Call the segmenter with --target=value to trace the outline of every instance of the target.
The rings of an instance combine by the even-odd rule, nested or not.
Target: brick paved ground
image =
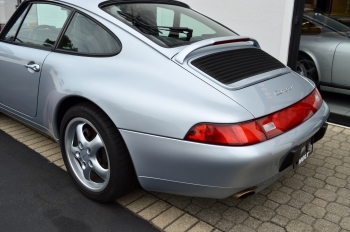
[[[140,189],[136,190],[116,201],[141,217],[149,221],[161,230],[168,231],[198,231],[202,232],[209,231],[265,231],[269,232],[278,231],[350,231],[350,129],[334,126],[330,126],[324,138],[314,146],[314,153],[295,171],[290,171],[287,175],[271,186],[259,193],[244,200],[238,200],[231,198],[220,200],[179,196],[161,193],[149,192]],[[64,169],[62,158],[58,145],[28,128],[0,113],[0,129],[6,132],[16,139],[20,141],[47,158],[49,162],[52,162]]]

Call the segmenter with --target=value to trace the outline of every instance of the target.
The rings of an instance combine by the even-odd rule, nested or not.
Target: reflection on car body
[[[292,71],[280,62],[260,49],[259,44],[252,38],[241,36],[178,1],[100,1],[96,0],[34,1],[28,0],[23,2],[0,35],[0,110],[48,135],[60,143],[66,167],[82,192],[92,199],[103,202],[110,201],[128,192],[137,181],[147,190],[203,197],[222,198],[230,196],[243,197],[262,190],[310,155],[313,144],[322,138],[327,127],[326,120],[329,113],[329,108],[311,82]]]

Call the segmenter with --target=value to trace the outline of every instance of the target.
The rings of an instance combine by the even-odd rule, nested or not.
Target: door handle
[[[30,63],[24,65],[25,67],[29,69],[34,71],[35,72],[39,72],[40,70],[40,66],[33,61],[28,62]]]

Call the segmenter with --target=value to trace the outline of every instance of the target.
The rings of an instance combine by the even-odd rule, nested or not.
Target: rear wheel
[[[92,199],[101,202],[107,202],[115,200],[116,198],[125,194],[132,189],[136,179],[132,163],[125,144],[119,132],[107,115],[94,105],[87,103],[82,103],[74,106],[68,110],[64,116],[61,124],[60,133],[61,147],[64,161],[67,169],[77,184],[78,188],[87,196]]]
[[[298,58],[296,72],[302,76],[309,78],[311,80],[318,86],[319,82],[317,70],[316,66],[313,60],[310,58],[302,54],[300,54]]]

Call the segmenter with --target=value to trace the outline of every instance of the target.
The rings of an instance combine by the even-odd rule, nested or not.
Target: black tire
[[[319,84],[319,79],[317,69],[315,63],[312,59],[307,56],[303,54],[299,54],[297,63],[297,67],[296,72],[305,77],[306,77],[314,82],[317,87]]]
[[[67,169],[76,183],[79,189],[83,194],[92,199],[99,202],[110,202],[123,195],[131,191],[136,181],[135,173],[131,159],[126,146],[118,130],[110,119],[104,112],[94,105],[89,103],[81,103],[74,106],[67,111],[63,117],[60,129],[60,141],[63,158]],[[79,137],[82,142],[78,143]]]

